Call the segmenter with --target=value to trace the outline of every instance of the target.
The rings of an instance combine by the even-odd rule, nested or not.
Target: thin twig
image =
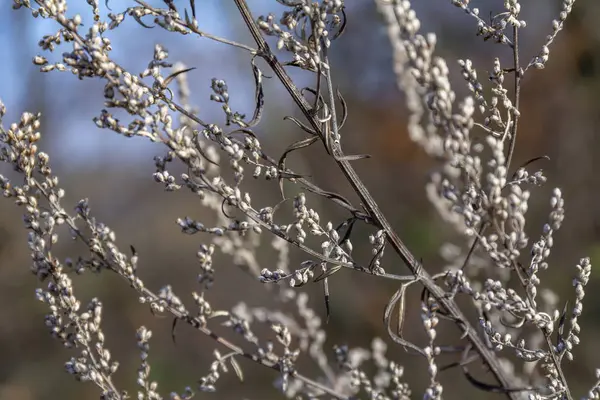
[[[519,59],[519,29],[517,25],[513,25],[513,47],[514,69],[515,76],[514,83],[513,117],[513,122],[511,132],[511,136],[509,140],[509,147],[506,159],[506,169],[508,173],[513,156],[517,137],[518,124],[520,113],[519,113],[522,72]],[[548,346],[548,350],[551,355],[553,363],[565,388],[565,395],[568,400],[573,400],[566,379],[562,370],[560,362],[553,350],[553,345],[549,334],[543,333]],[[524,288],[526,284],[525,279],[520,272],[519,268],[513,262],[513,266]],[[530,304],[533,305],[534,303],[529,292],[527,294]]]
[[[262,365],[275,370],[281,372],[280,367],[278,363],[270,363],[251,353],[246,352],[240,347],[214,332],[203,324],[199,319],[168,304],[164,304],[165,309],[177,319],[184,321],[196,329],[238,355]],[[340,400],[347,399],[347,397],[324,385],[294,371],[293,377]],[[70,215],[63,213],[62,215],[70,229],[75,233],[76,237],[84,243],[88,248],[92,249],[93,247],[90,240],[81,231],[76,225],[74,220]],[[127,279],[121,272],[119,268],[114,266],[111,260],[101,251],[92,250],[92,253],[102,261],[107,269],[126,279]],[[61,206],[52,199],[44,187],[33,178],[32,183],[48,201],[53,209],[60,210]],[[141,295],[154,301],[159,302],[161,299],[157,294],[145,287],[137,287],[131,285]],[[114,393],[118,393],[111,380],[107,377],[107,381]],[[93,360],[93,351],[90,354]]]
[[[516,144],[518,123],[520,114],[519,110],[520,102],[520,96],[522,72],[519,60],[519,46],[518,35],[519,33],[518,28],[515,24],[513,27],[513,45],[514,71],[515,76],[514,83],[514,98],[512,106],[513,108],[513,120],[510,139],[509,140],[509,147],[506,159],[506,170],[509,170]]]
[[[549,334],[541,328],[541,330],[547,344],[548,348],[548,353],[551,355],[552,361],[562,382],[562,386],[566,389],[564,393],[567,399],[568,400],[573,400],[570,390],[568,386],[567,381],[561,366],[560,360],[558,359],[554,350],[554,346],[551,339],[551,334]],[[513,260],[513,268],[516,272],[520,282],[525,289],[526,289],[527,285],[526,278],[522,275],[521,270],[517,264]],[[532,308],[535,303],[534,299],[532,297],[530,292],[526,290],[527,298]]]
[[[191,26],[185,21],[180,18],[172,18],[172,21],[182,27],[187,28],[201,37],[204,37],[211,40],[235,47],[249,52],[253,54],[256,54],[256,49],[241,43],[228,39],[217,36],[200,30],[194,25]],[[158,10],[147,3],[141,0],[135,0],[135,2],[158,15],[160,15]]]

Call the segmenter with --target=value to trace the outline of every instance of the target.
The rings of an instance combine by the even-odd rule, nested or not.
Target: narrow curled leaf
[[[507,327],[518,329],[522,327],[526,321],[525,317],[517,317],[517,318],[516,322],[512,322],[508,321],[503,317],[505,316],[501,316],[500,320],[501,324]]]
[[[241,382],[244,382],[244,377],[243,372],[237,361],[234,357],[229,357],[229,359],[230,363],[238,378]]]
[[[137,14],[132,14],[133,17],[141,26],[145,28],[150,29],[154,28],[153,26],[149,26],[144,23],[141,19],[141,17],[136,15]]]
[[[308,89],[314,94],[315,94],[315,99],[312,108],[313,115],[317,115],[317,114],[319,110],[319,104],[323,102],[321,94],[321,73],[322,75],[321,67],[321,63],[317,63],[317,70],[316,77],[317,81],[316,88],[313,92],[312,89]]]
[[[245,128],[239,128],[233,131],[232,131],[225,136],[229,138],[233,135],[237,133],[242,133],[247,135],[255,139],[257,138],[253,131],[249,129]]]
[[[219,164],[211,159],[205,152],[200,144],[200,139],[199,135],[196,135],[196,145],[195,147],[196,149],[204,159],[205,159],[211,164],[216,165],[214,166],[219,166]]]
[[[503,393],[503,394],[519,392],[537,390],[533,387],[511,388],[506,388],[502,386],[498,385],[494,385],[483,382],[473,377],[468,370],[466,365],[462,365],[463,373],[467,379],[472,385],[481,390],[492,393]]]
[[[163,0],[164,3],[168,6],[170,10],[175,12],[177,11],[176,7],[173,2],[173,0]]]
[[[186,23],[188,26],[192,25],[192,22],[187,11],[187,9],[184,9],[184,16]]]
[[[168,86],[172,81],[175,78],[181,74],[186,73],[192,70],[196,69],[196,67],[192,67],[190,68],[189,68],[177,71],[168,76],[164,81],[163,84],[164,87]]]
[[[372,156],[368,154],[361,154],[359,155],[346,155],[334,158],[338,161],[352,161],[369,158]]]
[[[524,168],[532,163],[533,163],[539,160],[544,159],[548,161],[550,161],[550,157],[547,155],[543,155],[541,156],[535,157],[525,162],[520,168]]]
[[[397,333],[392,330],[391,325],[391,318],[392,312],[398,302],[403,302],[406,290],[410,284],[414,282],[414,281],[402,284],[400,288],[396,291],[387,304],[384,310],[383,321],[390,337],[393,341],[403,346],[406,350],[411,349],[421,355],[425,356],[425,351],[412,343],[406,340],[402,337],[401,332]],[[402,315],[402,320],[405,318]]]
[[[305,184],[304,187],[309,191],[316,194],[327,198],[342,207],[350,211],[354,216],[358,218],[358,216],[363,214],[362,212],[352,206],[350,202],[343,196],[333,192],[326,191],[316,186],[308,184]]]
[[[563,335],[566,318],[568,309],[568,301],[566,301],[558,323],[558,333],[556,346],[557,345],[563,340]]]
[[[294,117],[290,116],[286,116],[285,118],[284,116],[284,120],[290,120],[296,124],[299,127],[306,132],[312,135],[316,135],[316,132],[312,129]]]
[[[208,318],[210,319],[218,317],[229,317],[230,315],[230,313],[228,311],[224,310],[216,310],[218,311],[213,311]]]
[[[347,17],[345,12],[345,8],[343,6],[342,10],[343,20],[342,24],[340,28],[333,37],[332,40],[334,40],[340,37],[345,31],[345,30],[347,23]]]
[[[340,245],[349,239],[353,229],[354,225],[357,220],[356,216],[348,219],[339,225],[336,229],[338,233],[343,227],[348,226],[348,228],[345,233],[343,237],[338,241],[338,245]]]
[[[397,333],[401,338],[405,319],[405,314],[406,296],[402,295],[399,300],[398,303],[398,312],[397,329]]]
[[[174,317],[176,318],[173,318],[171,333],[172,340],[175,345],[176,343],[176,327],[178,320],[178,318]]]
[[[288,146],[281,157],[280,158],[279,164],[281,164],[282,160],[284,161],[288,154],[294,151],[304,148],[308,147],[318,140],[318,137],[312,137],[306,138],[295,142]]]
[[[401,285],[401,286],[394,294],[387,304],[384,310],[384,322],[388,327],[390,324],[392,311],[398,303],[398,321],[396,334],[400,337],[402,337],[402,328],[404,323],[405,309],[405,294],[407,287],[406,283]]]
[[[297,0],[298,1],[284,0],[275,0],[279,3],[286,6],[292,7],[301,6],[303,3],[301,1]]]
[[[340,130],[342,129],[347,119],[348,115],[348,109],[347,104],[341,93],[337,88],[336,91],[337,96],[341,103],[342,109],[342,118],[338,125]]]
[[[196,18],[196,13],[195,4],[195,0],[190,0],[190,7],[192,11],[192,15],[195,20]]]
[[[228,198],[224,198],[221,205],[221,211],[224,216],[229,219],[234,219],[234,216],[229,215],[226,211],[225,208],[225,204],[227,203],[229,204]]]
[[[258,67],[255,62],[255,58],[253,56],[251,63],[254,78],[255,88],[255,109],[253,117],[251,121],[247,123],[248,127],[252,127],[257,125],[260,121],[264,108],[264,92],[263,88],[262,81],[263,74]]]
[[[486,223],[482,223],[479,229],[478,234],[475,238],[472,244],[462,265],[461,270],[465,270],[475,249],[479,243],[479,239],[482,235],[484,230],[486,227]],[[456,290],[458,289],[457,287]]]
[[[529,160],[524,163],[519,167],[516,170],[513,174],[511,178],[511,182],[512,181],[516,179],[517,170],[518,171],[522,168],[524,168],[533,163],[539,160],[544,159],[550,161],[550,157],[547,155],[543,155],[541,156],[535,157]]]
[[[308,147],[318,140],[318,136],[314,136],[309,138],[303,139],[292,144],[284,151],[278,162],[278,169],[284,172],[285,168],[285,161],[289,153],[304,148]],[[278,179],[281,195],[285,200],[285,196],[283,188],[283,176],[279,175]]]
[[[308,92],[312,93],[315,97],[315,101],[316,107],[311,110],[312,114],[315,115],[321,110],[321,105],[325,104],[324,97],[321,95],[319,87],[321,85],[317,85],[317,89],[314,89],[309,87],[305,87],[300,90],[300,92],[305,98],[304,92],[308,91]]]
[[[330,304],[330,294],[329,289],[328,280],[329,279],[325,278],[323,288],[324,286],[324,296],[326,311],[326,323],[328,323],[330,318],[331,313]]]
[[[475,354],[470,356],[466,359],[453,362],[447,364],[439,367],[438,371],[440,372],[456,367],[460,366],[467,365],[479,359],[480,358],[479,354]],[[459,351],[464,352],[464,348],[457,347],[456,350]]]
[[[341,265],[337,265],[330,268],[325,271],[320,275],[314,279],[314,282],[318,282],[327,278],[331,276],[340,270],[340,269],[344,267]]]
[[[299,68],[303,70],[307,70],[312,72],[316,72],[316,69],[311,67],[307,67],[304,63],[302,63],[299,61],[294,60],[292,61],[287,61],[279,63],[283,66]]]

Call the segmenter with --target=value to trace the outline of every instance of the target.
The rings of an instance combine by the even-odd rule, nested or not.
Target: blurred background
[[[43,55],[36,45],[43,35],[56,33],[57,26],[51,21],[32,18],[25,9],[13,11],[7,1],[0,8],[0,97],[9,109],[4,124],[16,121],[24,110],[43,113],[41,149],[50,154],[53,167],[67,193],[65,207],[74,207],[79,199],[89,197],[93,215],[113,228],[122,249],[134,244],[140,256],[140,273],[153,290],[169,283],[188,302],[198,272],[195,254],[200,244],[209,242],[209,237],[183,235],[175,222],[179,216],[212,221],[211,211],[200,208],[197,198],[184,191],[169,194],[153,181],[154,155],[164,155],[165,148],[140,138],[128,139],[97,128],[91,120],[103,107],[101,80],[79,80],[69,73],[40,74],[30,60],[38,53],[58,62],[62,49]],[[548,179],[546,186],[532,189],[528,225],[532,242],[538,238],[549,211],[549,194],[554,187],[561,187],[566,201],[566,221],[557,235],[548,270],[541,279],[561,297],[561,304],[574,298],[571,282],[578,259],[590,255],[594,266],[580,322],[582,344],[574,350],[575,360],[566,371],[576,397],[583,396],[595,381],[594,370],[600,366],[600,299],[596,265],[600,265],[600,173],[600,59],[600,3],[594,0],[577,0],[566,26],[552,46],[547,69],[529,72],[523,82],[520,128],[513,168],[536,156],[549,155],[550,161],[539,161],[532,169],[543,168]],[[434,271],[442,266],[439,249],[444,242],[465,244],[440,220],[426,199],[424,185],[434,164],[407,136],[405,99],[397,89],[386,30],[372,0],[347,1],[349,26],[332,50],[333,76],[348,104],[350,115],[344,133],[347,154],[368,153],[374,157],[354,164],[406,244]],[[77,384],[61,367],[73,354],[50,337],[44,325],[45,306],[34,299],[34,289],[40,285],[29,271],[30,259],[20,209],[7,199],[0,201],[0,400],[96,398],[98,391],[92,384]],[[125,282],[110,274],[90,275],[78,277],[82,301],[98,296],[105,306],[105,329],[108,347],[121,364],[116,383],[134,393],[139,356],[135,344],[135,330],[142,324],[154,331],[151,349],[152,380],[158,380],[161,393],[181,391],[207,373],[215,344],[186,327],[180,326],[176,345],[171,340],[171,319],[153,317],[146,306],[140,305]],[[144,70],[152,57],[155,42],[168,48],[171,60],[198,68],[187,75],[202,119],[221,124],[224,119],[219,105],[209,101],[211,77],[226,79],[234,108],[251,114],[254,93],[248,54],[205,39],[169,34],[158,28],[147,30],[128,18],[119,29],[109,32],[115,60],[135,74]],[[386,337],[381,321],[382,309],[396,289],[395,284],[342,270],[331,280],[332,316],[327,327],[327,352],[335,343],[369,348],[372,336]],[[414,2],[424,30],[438,35],[438,53],[448,61],[458,98],[466,94],[456,59],[471,58],[482,79],[491,68],[494,56],[509,57],[508,49],[477,38],[475,21],[447,1],[423,0]],[[252,305],[269,305],[269,294],[256,279],[239,270],[227,256],[218,256],[216,286],[207,295],[214,306],[225,310],[245,299]],[[284,116],[297,113],[288,97],[274,78],[265,82],[267,110],[257,132],[272,155],[303,136]],[[282,398],[272,386],[275,374],[241,360],[247,379],[240,384],[233,373],[221,378],[216,394],[199,394],[197,398],[266,399]],[[200,30],[252,44],[233,2],[214,0],[197,2]],[[561,7],[559,0],[548,0],[535,6],[523,3],[522,18],[529,22],[521,37],[522,59],[528,60],[537,53]],[[297,171],[310,174],[319,185],[354,198],[335,167],[320,150],[294,153],[288,164]],[[420,361],[391,345],[388,356],[407,367],[407,380],[418,398],[425,384]],[[501,397],[475,391],[457,371],[446,371],[443,379],[454,383],[446,398],[461,399],[468,393],[476,398]],[[88,256],[84,248],[71,242],[64,231],[56,251],[60,257]],[[322,220],[339,221],[345,214],[320,199],[311,199],[312,206],[322,211]],[[255,16],[271,11],[280,15],[281,7],[275,0],[249,0]],[[325,311],[319,283],[303,288],[311,294],[311,305],[324,321]],[[254,202],[273,204],[278,195],[277,184],[263,184]],[[70,1],[70,12],[80,13],[89,24],[91,13],[85,2]],[[390,253],[382,266],[400,275],[406,270]],[[482,13],[503,8],[500,0],[494,2],[472,1],[473,6],[481,5]],[[113,12],[121,12],[130,2],[111,1]],[[423,334],[418,323],[406,335],[415,339]],[[292,267],[306,258],[292,248]],[[275,259],[266,254],[263,266],[275,269]],[[305,75],[293,73],[300,83],[310,84]],[[413,306],[408,317],[417,320],[419,309]],[[13,176],[7,165],[0,165],[0,173]],[[161,0],[147,2],[162,7]],[[101,4],[103,16],[110,12]]]

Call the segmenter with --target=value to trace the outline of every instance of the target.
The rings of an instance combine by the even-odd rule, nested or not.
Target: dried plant
[[[575,301],[559,305],[542,285],[540,273],[550,267],[547,260],[564,217],[564,200],[560,189],[553,189],[547,223],[532,244],[525,228],[531,186],[547,182],[542,171],[530,171],[531,162],[510,173],[520,117],[519,102],[522,78],[547,64],[550,47],[571,12],[574,0],[563,0],[562,8],[538,54],[524,62],[519,47],[519,32],[527,27],[520,18],[521,4],[516,0],[495,1],[502,10],[486,20],[465,0],[450,1],[474,20],[478,36],[512,55],[513,64],[504,67],[497,57],[486,80],[480,79],[471,59],[457,61],[471,95],[458,100],[451,86],[447,62],[436,54],[436,34],[421,32],[421,24],[409,0],[375,1],[392,44],[398,87],[406,94],[410,138],[439,163],[425,190],[432,204],[465,242],[442,247],[447,263],[442,273],[431,274],[398,236],[351,165],[366,156],[345,154],[342,144],[347,107],[342,95],[335,87],[329,54],[337,38],[353,26],[346,18],[343,0],[276,0],[286,8],[282,15],[253,16],[245,0],[233,0],[255,44],[248,46],[200,30],[196,16],[202,5],[164,0],[161,8],[137,0],[123,12],[108,14],[109,20],[102,20],[98,0],[88,0],[92,15],[67,15],[67,0],[14,0],[13,9],[55,21],[58,30],[41,38],[38,46],[47,53],[69,47],[56,62],[38,54],[33,60],[42,72],[69,71],[81,79],[101,79],[104,85],[105,106],[93,120],[98,127],[128,137],[143,137],[166,146],[166,154],[155,157],[154,179],[168,191],[188,190],[197,195],[200,203],[217,214],[218,222],[213,228],[186,216],[177,221],[184,234],[206,233],[197,253],[199,267],[198,292],[182,295],[167,285],[157,290],[147,287],[136,271],[143,258],[133,247],[125,251],[117,246],[115,232],[94,217],[87,200],[80,200],[72,213],[63,201],[65,193],[51,167],[49,155],[38,150],[40,115],[26,112],[17,123],[0,125],[1,161],[12,165],[22,178],[12,182],[0,175],[2,193],[23,208],[32,260],[31,270],[46,286],[35,291],[37,298],[49,308],[45,322],[52,336],[79,354],[66,362],[66,370],[80,381],[90,381],[99,387],[102,399],[124,399],[130,397],[112,381],[119,366],[106,345],[102,327],[103,305],[97,298],[82,306],[75,273],[113,273],[125,279],[142,304],[147,304],[154,314],[169,315],[179,324],[187,324],[215,341],[214,360],[196,387],[188,387],[181,393],[161,394],[158,383],[150,379],[152,332],[141,325],[136,334],[141,357],[137,377],[138,399],[190,399],[199,391],[219,391],[219,376],[231,371],[243,378],[240,357],[277,372],[276,386],[288,398],[405,399],[418,396],[403,379],[404,367],[386,353],[385,342],[374,338],[371,349],[324,348],[326,329],[299,287],[321,281],[328,302],[328,283],[341,268],[398,281],[399,287],[383,312],[388,333],[404,357],[423,357],[427,364],[428,383],[423,399],[443,398],[443,369],[460,368],[477,393],[496,392],[512,399],[573,399],[562,365],[572,361],[572,348],[580,343],[578,319],[591,270],[590,260],[583,257],[575,267]],[[255,111],[250,117],[232,109],[227,82],[213,78],[211,100],[221,104],[226,121],[222,126],[203,120],[189,101],[191,89],[186,77],[192,68],[169,61],[167,49],[156,44],[153,58],[141,73],[126,70],[111,57],[112,43],[105,34],[131,19],[145,27],[155,26],[169,33],[216,41],[247,53],[255,84]],[[303,118],[285,117],[306,134],[306,138],[293,143],[279,156],[265,154],[257,133],[264,106],[263,78],[273,73],[290,95]],[[270,308],[251,308],[241,298],[238,306],[226,311],[210,301],[214,280],[214,252],[223,252],[273,290]],[[321,143],[361,201],[359,206],[294,171],[286,162],[288,154]],[[401,333],[407,307],[406,292],[411,287],[422,287],[420,313],[425,335],[419,342],[408,341]],[[89,256],[62,260],[53,255],[60,225],[67,225],[72,236],[89,248]],[[262,206],[254,203],[245,180],[250,170],[254,178],[278,184],[282,197]],[[348,214],[343,221],[326,221],[310,205],[314,197],[325,197]],[[372,226],[370,260],[353,257],[353,244],[368,239],[354,234],[356,223]],[[275,269],[263,266],[256,256],[262,247],[259,237],[269,237],[280,258]],[[453,346],[441,345],[437,339],[441,324],[459,328],[463,335]],[[287,73],[293,67],[312,73],[313,86],[300,89]],[[384,254],[397,253],[408,269],[403,272],[385,265]],[[298,267],[290,265],[288,253],[296,247],[307,255]],[[302,356],[314,360],[319,369],[303,370],[297,363]],[[586,398],[600,398],[600,372]],[[490,372],[486,382],[475,377],[471,371],[482,366]],[[188,172],[175,176],[168,171],[174,162],[182,163]],[[441,366],[439,356],[444,353],[454,354],[455,362]],[[230,336],[215,334],[215,325],[230,327]],[[129,120],[119,121],[110,110],[125,110]],[[279,206],[291,199],[294,213],[281,211]],[[255,61],[262,58],[272,71],[263,71]],[[286,304],[295,306],[295,313],[281,311]],[[269,327],[271,336],[263,336],[260,326]],[[0,123],[7,111],[0,102]],[[321,245],[315,249],[310,238],[315,236]],[[471,300],[459,308],[458,297]],[[474,321],[466,317],[475,311],[479,317]],[[398,316],[398,326],[395,330],[391,321]],[[105,6],[121,7],[118,1]]]

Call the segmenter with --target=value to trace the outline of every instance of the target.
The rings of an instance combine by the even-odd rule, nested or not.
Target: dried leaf
[[[516,179],[517,170],[518,171],[522,168],[524,168],[529,165],[539,160],[544,159],[550,161],[550,157],[546,155],[542,155],[542,156],[535,157],[529,160],[524,163],[519,167],[516,170],[513,174],[511,178],[511,182],[512,181]]]
[[[260,121],[264,108],[264,92],[262,82],[262,78],[263,74],[255,63],[255,57],[252,57],[251,64],[254,77],[255,88],[255,109],[253,117],[251,121],[247,123],[248,127],[252,127],[257,125]]]
[[[138,23],[139,24],[145,28],[149,29],[153,29],[154,28],[153,26],[149,26],[144,23],[141,19],[142,18],[138,16],[134,14],[133,13],[133,17]]]
[[[196,13],[195,4],[195,0],[190,0],[190,7],[192,11],[193,18],[196,19]]]
[[[344,226],[348,226],[348,228],[345,233],[343,237],[338,241],[338,245],[340,245],[349,239],[353,229],[354,225],[357,220],[356,216],[348,219],[341,224],[336,228],[336,230],[339,234],[339,232]]]
[[[318,140],[318,136],[314,136],[309,138],[303,139],[292,144],[286,149],[280,158],[278,162],[278,168],[281,172],[285,170],[285,161],[288,154],[292,152],[303,148],[308,147]],[[279,185],[281,194],[283,199],[285,199],[285,196],[283,188],[283,177],[280,175],[278,178]]]
[[[406,290],[410,284],[414,282],[414,281],[402,284],[400,288],[396,291],[387,304],[384,310],[383,321],[389,334],[391,339],[395,342],[403,346],[406,350],[411,349],[421,355],[425,356],[425,352],[420,348],[412,343],[408,341],[403,338],[400,331],[398,334],[393,331],[391,327],[391,315],[394,308],[398,302],[402,302],[405,295]],[[402,320],[405,318],[402,316]]]
[[[244,382],[244,377],[243,372],[237,361],[234,357],[229,357],[229,360],[231,365],[237,376],[241,382]]]
[[[327,278],[331,276],[340,270],[340,269],[344,267],[341,265],[337,265],[330,268],[325,271],[320,275],[313,280],[314,282],[318,282]]]
[[[306,132],[312,135],[317,135],[317,133],[312,129],[306,125],[304,124],[294,117],[290,116],[286,116],[285,118],[284,116],[284,120],[290,120],[296,124],[299,127]]]
[[[350,211],[353,215],[357,215],[361,212],[352,206],[350,202],[343,196],[333,192],[326,191],[316,186],[312,185],[305,184],[304,187],[309,191],[316,194],[327,198],[337,204]]]
[[[189,15],[186,8],[184,11],[184,15],[186,23],[189,26],[193,26],[192,20],[189,17]]]
[[[537,389],[532,387],[512,388],[506,388],[502,386],[488,384],[484,382],[478,380],[473,377],[467,369],[466,365],[462,365],[463,373],[467,379],[472,385],[481,390],[492,393],[503,393],[503,394],[519,392],[528,391],[536,391]]]
[[[342,118],[339,124],[338,123],[339,128],[337,129],[341,130],[345,123],[347,119],[348,115],[348,109],[347,104],[338,88],[336,91],[338,99],[340,100],[342,108]]]
[[[228,138],[237,133],[242,133],[247,135],[255,139],[257,138],[253,131],[249,129],[245,128],[239,128],[235,130],[226,135]]]
[[[334,158],[338,161],[352,161],[369,158],[372,156],[368,154],[363,154],[361,155],[346,155]]]
[[[329,289],[328,280],[326,277],[324,280],[324,296],[326,311],[326,323],[328,323],[330,318],[331,313],[330,304],[330,294]]]
[[[225,209],[225,203],[228,202],[228,198],[224,198],[221,205],[221,211],[224,216],[229,219],[234,219],[235,217],[228,214],[227,213]]]
[[[343,20],[342,24],[340,28],[333,37],[332,40],[334,40],[340,37],[345,31],[345,30],[347,23],[347,17],[345,11],[345,7],[343,7],[342,10]]]
[[[178,318],[173,318],[172,328],[171,333],[172,340],[175,345],[176,343],[176,333],[175,331],[178,320]]]
[[[172,81],[172,80],[178,76],[183,73],[186,73],[192,70],[196,69],[196,67],[193,67],[189,68],[177,71],[173,73],[166,78],[163,83],[163,87],[167,87]]]
[[[556,345],[558,346],[559,343],[564,340],[563,337],[564,328],[566,320],[566,318],[568,310],[568,301],[566,301],[558,323],[558,333]]]

